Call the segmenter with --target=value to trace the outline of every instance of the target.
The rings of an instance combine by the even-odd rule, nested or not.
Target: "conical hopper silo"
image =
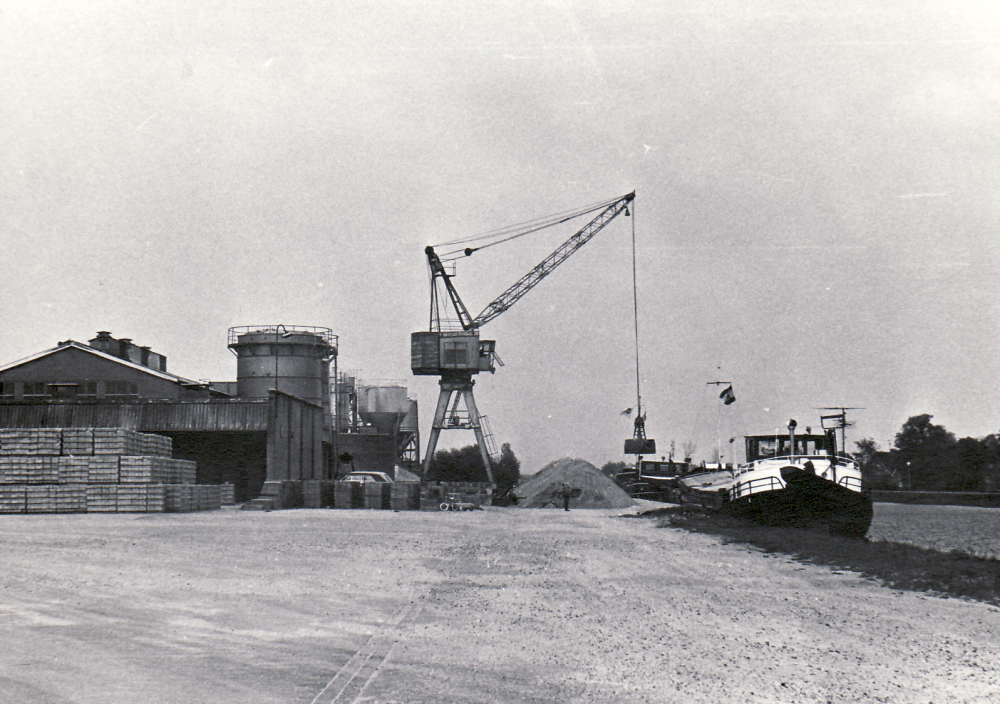
[[[357,391],[358,407],[359,416],[366,422],[376,427],[378,434],[391,435],[395,433],[401,420],[409,410],[409,400],[407,396],[407,387],[400,385],[370,385],[359,387]]]

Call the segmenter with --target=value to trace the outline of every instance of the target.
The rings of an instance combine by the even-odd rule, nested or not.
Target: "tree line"
[[[928,491],[964,491],[987,492],[1000,490],[1000,432],[981,438],[964,437],[960,439],[940,425],[932,423],[933,415],[923,414],[909,418],[895,436],[893,446],[886,451],[881,450],[873,439],[865,438],[856,442],[858,459],[864,474],[873,489]]]

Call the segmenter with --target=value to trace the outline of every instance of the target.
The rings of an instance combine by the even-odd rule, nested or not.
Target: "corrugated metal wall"
[[[143,430],[150,431],[266,431],[268,427],[270,399],[227,399],[196,402],[149,402],[143,404],[142,420]]]
[[[146,432],[169,431],[266,431],[269,423],[269,399],[226,399],[198,401],[152,400],[129,403],[58,402],[0,404],[0,428],[18,428],[122,427]]]
[[[314,479],[328,479],[322,446],[324,434],[324,412],[322,406],[315,405],[273,389],[270,393],[270,420],[268,424],[267,463],[267,480],[272,481]]]
[[[215,435],[222,437],[227,433],[266,433],[266,456],[261,457],[261,462],[266,462],[266,480],[328,479],[327,464],[324,459],[323,444],[325,436],[323,408],[284,393],[273,391],[268,399],[216,399],[199,401],[147,400],[134,403],[89,403],[61,402],[0,404],[0,428],[41,428],[116,427],[167,434],[202,434],[206,440]],[[240,462],[253,464],[252,458],[243,457]]]

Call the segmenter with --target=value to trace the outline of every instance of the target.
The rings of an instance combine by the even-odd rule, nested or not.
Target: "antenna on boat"
[[[827,411],[839,411],[839,413],[825,415],[821,415],[821,427],[825,430],[841,430],[841,450],[846,453],[846,428],[855,424],[847,421],[847,411],[858,410],[865,410],[864,408],[856,407],[821,407],[816,410]]]

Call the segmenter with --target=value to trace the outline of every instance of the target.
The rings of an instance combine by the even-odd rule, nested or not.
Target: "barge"
[[[873,516],[871,491],[864,482],[857,462],[850,455],[836,448],[836,428],[826,429],[823,434],[795,434],[797,423],[792,419],[788,425],[788,436],[762,435],[746,437],[746,462],[735,470],[729,488],[725,510],[732,515],[766,525],[810,526],[818,524],[827,528],[830,533],[862,538],[869,529]]]

